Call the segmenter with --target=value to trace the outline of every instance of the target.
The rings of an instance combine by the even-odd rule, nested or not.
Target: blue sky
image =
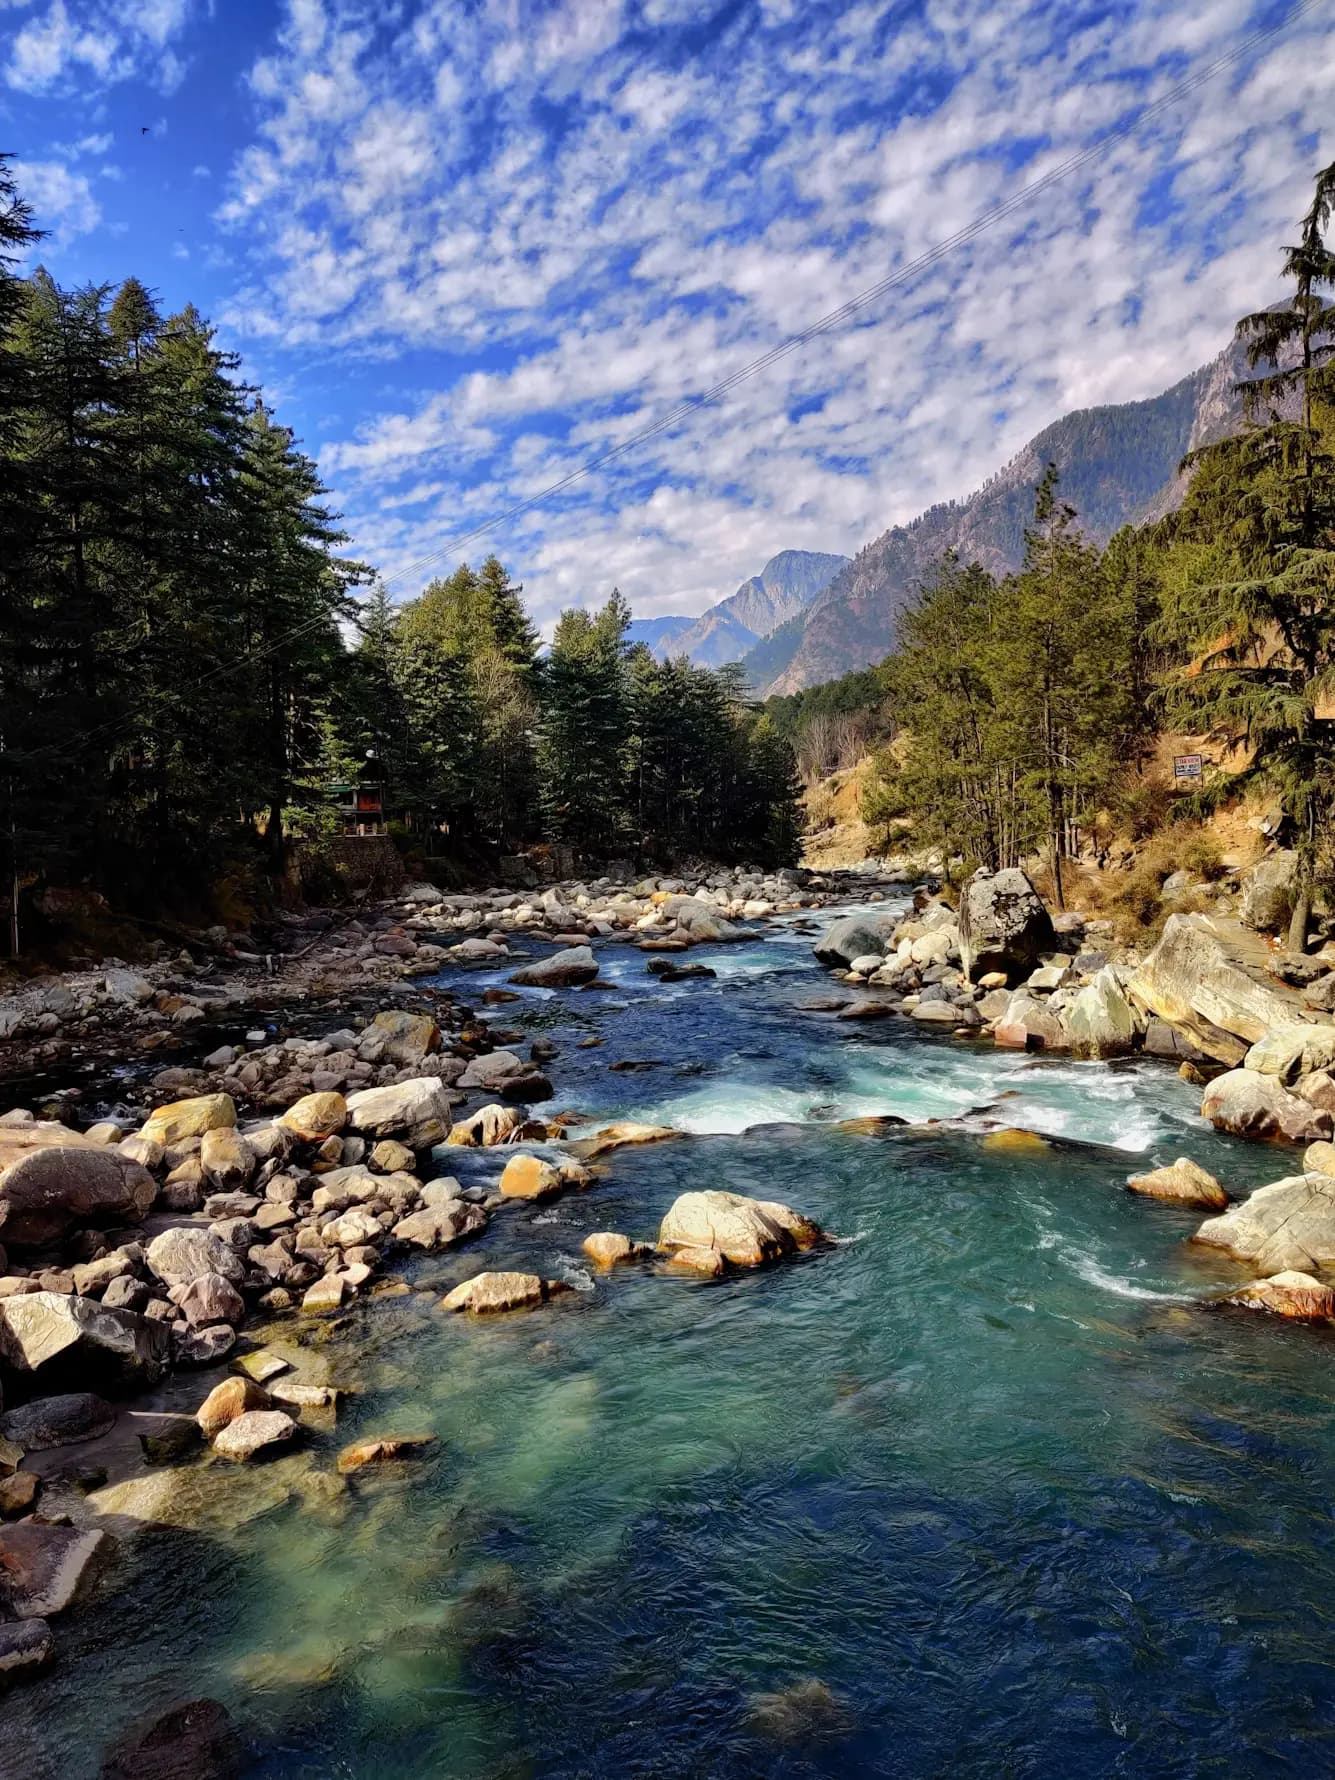
[[[412,565],[626,437],[917,256],[1278,15],[1245,0],[1083,5],[1074,0],[833,5],[794,0],[582,0],[437,5],[430,0],[0,0],[0,136],[49,235],[40,256],[62,282],[141,276],[169,308],[195,300],[319,460],[361,552],[406,596],[430,572]],[[701,610],[786,547],[852,552],[890,524],[972,488],[1067,408],[1152,394],[1218,351],[1238,313],[1274,296],[1277,261],[1317,166],[1335,157],[1335,0],[1322,0],[1244,63],[1199,89],[1073,181],[964,247],[849,326],[822,336],[730,396],[463,551],[445,549],[444,566],[495,547],[525,582],[540,619],[620,585],[642,615]]]

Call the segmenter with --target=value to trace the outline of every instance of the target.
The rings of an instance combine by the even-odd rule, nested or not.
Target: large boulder
[[[1048,911],[1026,874],[1016,866],[992,873],[980,869],[964,888],[959,907],[959,944],[965,974],[972,980],[990,972],[1005,972],[1012,981],[1027,974],[1038,964],[1042,954],[1057,950],[1056,934]]]
[[[39,1451],[96,1439],[107,1432],[115,1423],[115,1412],[105,1400],[87,1391],[39,1398],[0,1415],[0,1438],[13,1443],[24,1451]]]
[[[448,1128],[452,1103],[449,1092],[438,1078],[428,1076],[380,1087],[361,1090],[347,1097],[348,1120],[354,1131],[379,1137],[390,1136],[404,1137],[416,1147],[424,1147],[443,1138]]]
[[[734,1266],[756,1266],[816,1245],[824,1238],[819,1226],[783,1204],[758,1200],[719,1190],[684,1193],[677,1198],[662,1221],[658,1241],[659,1250],[713,1250]]]
[[[40,1375],[39,1387],[57,1391],[64,1384],[90,1385],[115,1392],[152,1384],[161,1377],[170,1359],[170,1333],[166,1324],[125,1310],[108,1309],[92,1299],[44,1291],[0,1299],[0,1357],[16,1372]]]
[[[342,1131],[348,1122],[348,1106],[343,1094],[330,1090],[307,1094],[286,1110],[276,1122],[280,1126],[306,1141],[319,1142]]]
[[[237,1120],[235,1104],[229,1094],[217,1093],[186,1099],[154,1109],[139,1135],[158,1141],[169,1148],[194,1138],[202,1138],[207,1130],[235,1127]]]
[[[1259,861],[1247,874],[1239,906],[1239,919],[1249,928],[1258,932],[1275,933],[1287,928],[1294,909],[1298,877],[1298,854],[1290,850],[1281,850]]]
[[[598,974],[599,967],[590,946],[576,946],[559,951],[545,959],[512,974],[509,980],[515,984],[548,988],[577,986],[593,980]]]
[[[212,1389],[201,1404],[195,1419],[205,1437],[211,1439],[244,1414],[271,1409],[274,1405],[269,1395],[260,1384],[245,1376],[238,1374],[228,1377]]]
[[[151,1207],[156,1194],[155,1182],[142,1165],[115,1150],[61,1146],[31,1150],[0,1175],[0,1241],[8,1247],[43,1247],[59,1240],[76,1227],[87,1224],[139,1223]]]
[[[434,1019],[428,1015],[388,1009],[376,1015],[370,1030],[385,1035],[383,1054],[386,1058],[403,1066],[417,1064],[441,1046],[441,1033]]]
[[[1335,1177],[1303,1173],[1261,1187],[1220,1216],[1205,1221],[1196,1232],[1192,1241],[1225,1250],[1234,1259],[1251,1264],[1262,1275],[1294,1270],[1308,1273],[1335,1263]]]
[[[1335,1065],[1335,1024],[1312,1025],[1301,1021],[1272,1029],[1247,1051],[1244,1061],[1246,1069],[1278,1078],[1284,1085],[1291,1085],[1301,1076],[1329,1070]]]
[[[0,1527],[0,1616],[19,1620],[46,1619],[65,1610],[86,1591],[115,1547],[107,1533],[28,1520]]]
[[[471,1060],[463,1074],[458,1079],[456,1084],[462,1093],[479,1090],[489,1092],[501,1091],[513,1078],[529,1072],[531,1065],[513,1052],[502,1049],[481,1055]]]
[[[442,1204],[428,1205],[398,1221],[391,1231],[395,1239],[410,1246],[432,1251],[447,1247],[484,1228],[487,1222],[487,1214],[481,1206],[460,1200],[452,1200]]]
[[[1136,1018],[1113,970],[1105,965],[1065,1010],[1061,1018],[1068,1034],[1072,1051],[1079,1056],[1098,1058],[1122,1054],[1133,1049],[1136,1032]]]
[[[1176,914],[1169,917],[1161,940],[1134,972],[1126,988],[1131,1001],[1182,1030],[1211,1058],[1231,1065],[1241,1062],[1249,1047],[1261,1040],[1272,1027],[1292,1024],[1299,1004],[1231,948],[1213,921],[1202,915]]]
[[[813,948],[816,958],[826,966],[851,968],[855,960],[876,956],[878,962],[883,956],[895,925],[894,917],[884,915],[856,914],[834,921],[815,943]]]
[[[491,1147],[509,1142],[524,1123],[523,1114],[513,1107],[491,1104],[481,1108],[451,1128],[446,1141],[450,1146],[465,1147]]]
[[[218,1274],[232,1283],[239,1283],[245,1275],[244,1262],[229,1244],[210,1231],[196,1227],[175,1227],[162,1232],[150,1243],[146,1253],[147,1264],[156,1277],[169,1287],[185,1287],[208,1274]]]
[[[1263,1074],[1247,1068],[1237,1068],[1218,1076],[1205,1090],[1200,1111],[1219,1129],[1254,1139],[1309,1144],[1332,1135],[1332,1115],[1287,1091],[1275,1075]]]
[[[661,912],[695,943],[714,943],[733,940],[741,937],[739,930],[723,917],[718,907],[698,897],[678,894],[668,896],[661,906]]]

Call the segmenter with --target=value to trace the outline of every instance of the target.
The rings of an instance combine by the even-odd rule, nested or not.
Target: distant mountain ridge
[[[696,617],[634,619],[629,627],[628,641],[643,642],[659,657],[686,655],[699,666],[717,667],[739,660],[772,630],[801,613],[850,561],[843,555],[787,550],[772,557],[758,575],[743,582],[736,592]]]
[[[1249,375],[1243,348],[1232,342],[1219,356],[1154,398],[1070,412],[1040,432],[1009,463],[966,499],[934,506],[906,525],[893,527],[864,547],[803,610],[791,616],[743,657],[750,685],[760,695],[798,691],[878,661],[894,647],[897,616],[948,549],[1001,575],[1019,567],[1036,484],[1049,460],[1058,464],[1061,496],[1076,508],[1083,531],[1100,545],[1124,523],[1143,523],[1176,508],[1186,488],[1178,467],[1186,453],[1237,428],[1244,414],[1235,385]]]

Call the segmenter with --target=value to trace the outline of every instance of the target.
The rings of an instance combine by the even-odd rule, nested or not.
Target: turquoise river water
[[[0,1769],[26,1780],[93,1780],[107,1742],[129,1718],[201,1694],[224,1700],[248,1738],[253,1780],[499,1780],[504,1777],[1000,1776],[1246,1776],[1335,1773],[1335,1428],[1330,1335],[1202,1304],[1238,1275],[1185,1241],[1198,1218],[1125,1193],[1127,1173],[1187,1152],[1240,1190],[1284,1172],[1283,1158],[1216,1137],[1197,1117],[1198,1096],[1165,1065],[1051,1062],[924,1034],[900,1018],[859,1028],[799,1007],[828,988],[797,923],[775,923],[751,944],[693,952],[718,978],[660,986],[628,946],[602,950],[607,992],[528,994],[494,1018],[558,1042],[556,1106],[671,1123],[690,1139],[616,1153],[589,1192],[498,1214],[479,1245],[417,1265],[412,1295],[364,1303],[316,1351],[355,1392],[300,1454],[245,1472],[196,1460],[201,1524],[149,1531],[121,1558],[120,1587],[63,1626],[61,1665],[0,1706]],[[593,1278],[579,1243],[594,1228],[650,1237],[677,1192],[714,1185],[789,1201],[837,1235],[835,1247],[765,1271],[706,1282],[636,1265]],[[441,1290],[477,1269],[510,1264],[566,1279],[579,1289],[533,1313],[475,1323],[437,1310]],[[337,1448],[359,1434],[427,1430],[440,1437],[429,1458],[335,1492],[325,1487]],[[1000,1153],[981,1146],[981,1110],[1056,1138],[1047,1151]],[[837,1119],[895,1113],[911,1124],[872,1135],[835,1129]],[[495,1175],[503,1157],[461,1154],[470,1179]],[[473,998],[504,971],[448,979]],[[628,1057],[656,1067],[612,1073]]]

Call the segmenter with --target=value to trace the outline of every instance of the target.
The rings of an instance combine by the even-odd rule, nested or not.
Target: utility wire
[[[385,587],[408,577],[479,537],[534,510],[600,468],[668,430],[701,409],[718,402],[739,385],[792,354],[812,340],[851,319],[889,293],[908,284],[953,252],[1134,136],[1146,124],[1237,63],[1313,9],[1318,0],[1298,0],[1286,16],[1249,34],[1231,49],[1184,78],[1156,100],[1133,113],[1086,148],[1067,157],[1043,175],[987,208],[971,221],[910,262],[698,394],[678,401],[666,414],[588,460],[537,493],[469,529],[451,535],[441,545],[382,580]],[[269,644],[211,670],[185,691],[196,691],[219,678],[262,660],[328,621],[326,613],[288,631]],[[118,719],[70,737],[58,747],[67,748],[123,726]]]

